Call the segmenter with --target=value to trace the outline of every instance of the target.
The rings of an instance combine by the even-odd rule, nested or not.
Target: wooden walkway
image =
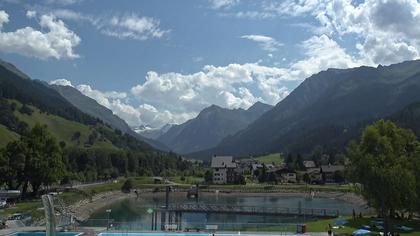
[[[255,215],[260,215],[283,216],[305,216],[324,217],[328,218],[333,217],[339,217],[339,209],[330,209],[308,208],[299,208],[277,207],[246,206],[223,205],[209,204],[170,204],[167,208],[164,206],[155,210],[165,212],[177,212],[181,213],[185,212],[196,213],[217,213],[232,214]]]

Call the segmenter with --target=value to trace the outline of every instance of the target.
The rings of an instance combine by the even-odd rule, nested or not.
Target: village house
[[[316,168],[316,165],[314,161],[308,160],[307,161],[303,161],[303,165],[306,169],[315,168]]]
[[[322,165],[320,168],[320,172],[322,176],[322,178],[325,183],[329,183],[340,182],[337,178],[337,172],[343,172],[345,168],[345,166],[341,165]]]
[[[213,170],[213,183],[216,184],[231,184],[235,182],[236,177],[238,173],[235,169],[237,168],[237,163],[234,162],[232,156],[214,156],[212,159],[211,163],[211,167]]]
[[[299,172],[300,175],[303,181],[308,181],[306,180],[305,179],[305,174],[309,179],[309,183],[312,184],[322,184],[323,182],[321,173],[320,168],[309,168],[304,171]]]
[[[297,183],[297,176],[295,171],[292,171],[287,168],[281,168],[276,171],[277,176],[279,176],[279,182],[282,183]]]
[[[261,173],[261,172],[265,165],[265,167],[267,171],[276,171],[278,167],[271,163],[263,164],[262,164],[256,161],[250,166],[251,173],[254,178],[258,177],[258,174]]]

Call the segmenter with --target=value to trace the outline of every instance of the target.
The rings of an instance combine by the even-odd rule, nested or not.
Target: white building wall
[[[213,169],[213,183],[216,184],[226,184],[227,182],[227,169],[225,168],[217,168]]]

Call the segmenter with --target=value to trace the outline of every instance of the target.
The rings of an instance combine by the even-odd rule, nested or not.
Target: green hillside
[[[8,142],[18,139],[19,135],[9,130],[4,126],[0,124],[0,148],[6,146]]]
[[[282,164],[284,159],[283,158],[281,154],[282,153],[272,153],[274,154],[270,154],[262,156],[260,156],[253,159],[259,160],[262,163],[266,164],[270,164],[273,163],[277,165]]]
[[[5,100],[10,104],[15,104],[15,108],[13,114],[18,120],[27,124],[29,128],[33,127],[37,123],[44,125],[46,125],[58,142],[64,141],[66,146],[74,146],[91,148],[116,148],[111,141],[106,138],[101,136],[97,129],[101,128],[113,133],[113,130],[100,123],[90,126],[86,125],[44,112],[42,112],[34,106],[26,105],[31,110],[30,114],[20,111],[23,105],[19,102],[15,100]],[[20,136],[3,125],[0,125],[0,134],[2,138],[0,140],[0,147],[4,147],[10,140],[15,140]]]
[[[284,159],[281,153],[274,153],[270,154],[260,156],[254,157],[253,156],[253,160],[256,160],[260,162],[261,163],[266,164],[270,164],[274,163],[276,165],[281,165],[284,161]],[[248,158],[244,158],[246,159],[241,159],[244,160],[251,160]]]
[[[87,145],[89,138],[89,136],[96,132],[95,128],[99,126],[104,126],[99,123],[91,127],[77,122],[68,120],[58,116],[42,112],[41,112],[36,108],[32,106],[28,106],[34,111],[31,115],[23,114],[18,111],[22,105],[20,103],[16,102],[18,105],[18,109],[14,113],[17,118],[32,127],[37,123],[44,125],[46,125],[52,134],[57,140],[58,142],[63,141],[68,145],[73,146],[79,146],[108,147],[114,147],[110,141],[103,138],[96,138],[92,145]],[[80,133],[80,137],[76,139],[74,135],[78,132]]]

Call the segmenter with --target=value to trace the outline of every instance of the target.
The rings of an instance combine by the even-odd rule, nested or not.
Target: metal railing
[[[324,217],[339,217],[339,209],[315,208],[305,208],[299,207],[295,208],[285,207],[273,207],[251,206],[237,206],[233,205],[211,204],[172,204],[165,208],[161,208],[161,210],[168,211],[193,212],[216,213],[223,213],[246,214],[276,215],[300,215]]]
[[[179,225],[174,224],[160,225],[160,223],[156,231],[169,232],[212,232],[216,231],[249,232],[259,232],[266,231],[264,232],[289,233],[295,233],[301,224],[297,223],[260,223],[248,222],[244,223],[222,222],[193,222],[189,221]],[[99,228],[102,230],[116,231],[120,232],[141,231],[151,231],[152,229],[150,223],[133,222],[115,221],[111,219],[90,219],[77,226],[81,229],[86,228]]]

